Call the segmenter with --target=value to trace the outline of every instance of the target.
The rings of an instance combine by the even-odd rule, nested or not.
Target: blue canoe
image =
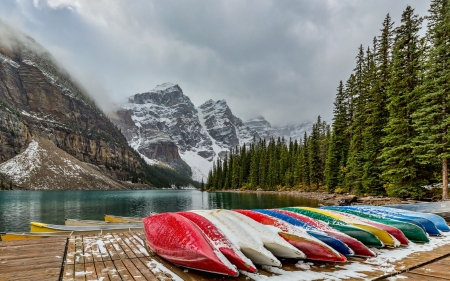
[[[254,209],[253,211],[265,214],[276,218],[282,220],[295,226],[299,227],[303,229],[310,235],[323,242],[345,256],[353,256],[355,252],[346,245],[346,244],[339,240],[312,226],[301,221],[284,214],[276,212],[270,210],[260,209]]]
[[[447,224],[445,220],[445,219],[438,215],[434,214],[418,212],[413,211],[394,208],[393,208],[386,206],[387,207],[383,207],[383,209],[386,209],[394,213],[398,213],[410,216],[413,216],[425,218],[433,222],[440,231],[449,232],[450,228]]]
[[[398,212],[394,209],[394,211],[390,211],[389,209],[383,207],[367,206],[331,206],[322,208],[326,209],[334,209],[338,210],[339,208],[344,209],[352,210],[379,216],[386,218],[398,220],[406,222],[412,223],[419,226],[431,236],[441,236],[441,233],[433,222],[423,217],[408,215],[403,214]]]

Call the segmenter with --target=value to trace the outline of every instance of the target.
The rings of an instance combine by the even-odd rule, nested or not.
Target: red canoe
[[[143,219],[145,233],[149,246],[160,256],[173,263],[181,266],[209,272],[233,276],[239,276],[239,271],[211,244],[206,236],[198,226],[188,219],[178,214],[172,213],[164,213],[147,217]]]
[[[345,262],[346,258],[332,248],[304,232],[292,225],[283,221],[265,214],[249,210],[234,210],[234,211],[242,214],[262,224],[276,227],[282,231],[278,234],[291,244],[303,252],[308,259],[324,261],[339,262]]]
[[[215,225],[208,220],[202,216],[192,212],[177,212],[177,214],[181,215],[187,218],[197,225],[203,232],[228,260],[233,264],[239,269],[247,271],[253,273],[258,272],[256,268],[250,260],[231,242],[228,239]]]
[[[401,230],[395,227],[381,223],[380,223],[364,218],[354,215],[346,213],[333,210],[326,210],[328,211],[339,214],[340,215],[348,217],[356,221],[360,221],[383,230],[385,231],[395,238],[403,245],[408,245],[408,240]]]
[[[362,243],[356,239],[345,234],[337,231],[333,228],[322,222],[306,216],[296,213],[284,210],[276,209],[270,209],[273,211],[288,215],[294,218],[302,221],[325,232],[325,233],[338,239],[345,243],[350,248],[355,252],[355,256],[366,257],[374,257],[377,255]]]

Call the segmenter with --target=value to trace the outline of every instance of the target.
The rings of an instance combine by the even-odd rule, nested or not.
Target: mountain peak
[[[152,90],[149,92],[159,92],[164,91],[171,88],[177,87],[179,88],[178,84],[175,84],[168,82],[164,83],[163,83],[159,85],[158,85]]]

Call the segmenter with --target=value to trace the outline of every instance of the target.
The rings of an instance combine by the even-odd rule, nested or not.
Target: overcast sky
[[[426,15],[430,3],[426,0],[285,0],[156,0],[0,0],[0,18],[30,35],[51,52],[64,67],[79,80],[104,109],[108,99],[118,102],[136,93],[147,92],[159,84],[169,82],[178,84],[197,107],[209,99],[225,99],[235,115],[245,120],[262,115],[274,125],[294,124],[306,120],[315,120],[319,113],[325,120],[331,120],[336,88],[340,80],[347,80],[354,66],[358,45],[371,45],[373,37],[380,34],[381,24],[389,12],[397,25],[403,11],[409,3],[421,17]]]

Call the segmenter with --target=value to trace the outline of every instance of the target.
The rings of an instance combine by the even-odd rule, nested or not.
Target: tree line
[[[383,21],[380,35],[374,37],[372,45],[365,48],[362,44],[358,50],[355,68],[346,82],[339,81],[334,106],[332,128],[318,118],[311,133],[300,141],[262,140],[234,149],[223,159],[217,161],[209,174],[206,187],[211,189],[236,188],[240,187],[273,189],[277,186],[325,186],[328,191],[345,191],[361,194],[387,194],[391,196],[403,196],[420,197],[425,194],[422,186],[442,182],[442,198],[448,200],[448,161],[450,151],[450,0],[432,0],[428,15],[424,18],[417,15],[411,6],[407,6],[401,17],[401,23],[395,27],[389,13]],[[424,37],[419,35],[425,18],[427,23]]]
[[[223,159],[218,158],[209,174],[206,184],[206,189],[237,189],[235,188],[274,190],[281,187],[291,187],[300,185],[307,187],[311,186],[318,187],[324,184],[324,172],[331,131],[330,126],[324,121],[319,116],[317,121],[313,126],[312,132],[309,136],[305,133],[303,140],[300,144],[297,140],[288,142],[283,138],[264,140],[266,139],[254,140],[253,142],[231,150]]]

